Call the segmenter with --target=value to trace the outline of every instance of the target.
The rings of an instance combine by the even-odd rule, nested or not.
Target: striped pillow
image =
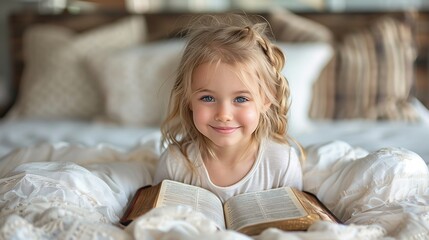
[[[413,82],[413,66],[416,56],[416,51],[411,28],[403,22],[390,17],[382,17],[369,28],[356,33],[348,34],[337,47],[336,55],[321,75],[314,87],[314,92],[310,114],[312,118],[348,119],[355,118],[360,118],[378,120],[416,120],[417,116],[409,102],[409,97]]]

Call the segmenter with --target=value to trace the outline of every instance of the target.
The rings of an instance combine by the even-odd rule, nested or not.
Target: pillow
[[[145,126],[158,126],[165,116],[168,104],[169,94],[173,84],[177,68],[185,42],[181,40],[167,40],[143,45],[105,56],[93,56],[89,65],[99,82],[105,101],[105,113],[101,119],[121,124]],[[292,100],[289,121],[289,129],[291,133],[295,134],[309,129],[311,124],[308,113],[311,97],[311,89],[312,85],[332,55],[332,47],[326,43],[284,43],[278,42],[277,44],[285,54],[288,60],[283,71],[290,84]]]
[[[416,52],[411,27],[400,21],[390,17],[383,17],[374,22],[369,28],[356,32],[348,34],[338,45],[334,63],[331,70],[335,71],[331,79],[319,79],[315,87],[315,93],[311,108],[311,116],[315,118],[347,119],[358,118],[377,120],[404,120],[413,121],[417,119],[417,115],[408,98],[413,85],[413,67],[416,56]],[[334,94],[327,94],[327,86],[334,86]],[[335,109],[327,114],[326,109]]]
[[[140,16],[126,17],[111,24],[77,34],[66,28],[54,25],[39,25],[29,28],[24,37],[24,51],[26,63],[20,88],[17,103],[8,114],[8,118],[32,118],[51,119],[66,118],[89,119],[101,110],[101,102],[96,83],[90,79],[83,65],[84,59],[101,51],[113,51],[138,44],[145,39],[145,20]]]
[[[310,105],[312,97],[312,87],[314,83],[318,78],[320,74],[333,55],[333,49],[331,45],[327,43],[284,43],[278,42],[276,45],[282,50],[286,58],[285,66],[282,72],[288,81],[289,83],[291,99],[291,104],[288,118],[289,130],[289,134],[296,135],[311,130],[312,124],[309,114]]]
[[[107,122],[111,122],[123,125],[146,126],[159,126],[167,112],[170,93],[174,81],[175,75],[185,43],[183,40],[166,40],[128,48],[122,51],[106,55],[93,56],[88,60],[88,65],[97,80],[101,90],[104,102],[104,111],[98,119]]]
[[[332,32],[325,26],[309,19],[299,16],[283,8],[279,8],[274,10],[269,13],[268,19],[271,25],[272,30],[274,35],[278,41],[289,42],[331,42],[333,38]]]

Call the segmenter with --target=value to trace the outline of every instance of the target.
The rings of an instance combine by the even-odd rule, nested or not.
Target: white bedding
[[[412,103],[420,119],[418,123],[409,123],[398,121],[376,121],[353,119],[355,120],[343,120],[334,122],[328,121],[313,121],[310,129],[295,136],[299,142],[306,146],[336,140],[341,140],[346,142],[353,146],[362,148],[372,152],[385,147],[399,147],[407,149],[417,153],[424,159],[426,163],[429,163],[429,110],[423,106],[420,101],[414,99]]]
[[[304,133],[297,136],[298,141],[305,146],[335,140],[341,140],[346,142],[353,146],[360,147],[370,151],[374,151],[384,147],[402,147],[413,151],[420,155],[425,161],[427,163],[429,163],[429,125],[423,124],[408,124],[401,122],[377,122],[361,120],[356,120],[352,121],[337,121],[334,126],[332,122],[317,122],[317,129],[315,129],[309,133]]]
[[[16,120],[12,121],[5,121],[0,123],[0,157],[19,147],[32,146],[39,143],[53,143],[64,142],[80,144],[93,147],[103,145],[110,146],[120,150],[127,151],[144,142],[151,139],[156,139],[160,136],[157,128],[118,127],[118,126],[93,122],[67,120],[49,121],[45,120],[41,121],[35,120]]]
[[[35,236],[46,239],[157,239],[165,238],[186,239],[250,239],[233,231],[215,231],[212,222],[189,208],[157,209],[142,217],[124,230],[116,224],[128,200],[138,187],[151,183],[152,173],[159,155],[159,130],[155,128],[144,129],[75,121],[27,121],[4,122],[0,124],[0,239],[29,239]],[[415,124],[351,121],[316,123],[317,127],[295,137],[308,149],[308,158],[304,166],[305,189],[315,193],[347,225],[340,225],[318,222],[311,227],[308,232],[284,232],[273,229],[266,230],[256,239],[408,239],[426,239],[429,233],[429,198],[428,183],[429,175],[427,165],[419,155],[427,161],[429,156],[425,143],[429,132],[429,125],[423,121]]]

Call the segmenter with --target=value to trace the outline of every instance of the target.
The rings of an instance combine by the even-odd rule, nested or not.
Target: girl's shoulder
[[[183,153],[181,152],[180,147],[174,144],[169,144],[171,145],[168,145],[166,149],[163,151],[162,156],[164,156],[164,157],[173,155],[177,157],[183,156]]]
[[[165,159],[166,157],[176,159],[182,159],[186,158],[184,151],[183,153],[181,147],[175,144],[169,144],[162,154],[162,155]],[[190,154],[193,155],[195,155],[194,154],[196,147],[194,143],[191,143],[185,147],[186,154],[189,156]]]
[[[164,153],[167,152],[181,152],[181,147],[176,144],[169,144],[165,150],[164,149]],[[185,148],[187,152],[192,151],[194,151],[197,147],[198,146],[194,143],[188,143],[190,144],[186,144]]]
[[[263,141],[260,146],[263,149],[268,152],[290,152],[292,148],[292,147],[290,144],[286,143],[282,143],[275,141],[271,139],[266,139],[268,140]]]
[[[287,143],[280,143],[276,141],[272,140],[268,140],[264,142],[260,145],[261,150],[260,152],[262,157],[269,159],[271,159],[271,161],[282,161],[285,159],[290,159],[288,160],[295,159],[293,160],[298,159],[298,155],[299,151],[294,147]]]
[[[174,144],[169,144],[164,151],[164,153],[168,153],[173,152],[180,151],[180,149],[178,145]]]

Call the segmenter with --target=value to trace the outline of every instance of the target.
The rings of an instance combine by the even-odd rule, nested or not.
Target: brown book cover
[[[136,193],[130,202],[123,216],[120,220],[120,223],[125,226],[132,222],[135,219],[144,214],[153,208],[171,205],[183,204],[191,206],[195,210],[200,211],[208,217],[218,223],[219,229],[232,229],[248,235],[255,235],[259,234],[264,230],[270,227],[274,227],[287,231],[306,231],[311,224],[319,220],[323,220],[337,223],[341,223],[313,194],[288,187],[267,190],[259,192],[247,193],[235,196],[229,199],[224,204],[219,200],[216,195],[202,188],[169,180],[165,180],[159,184],[154,186],[146,186],[138,189]],[[167,200],[174,199],[172,203]],[[200,202],[195,199],[203,200]]]
[[[144,186],[138,189],[134,195],[125,212],[123,216],[121,217],[120,222],[122,225],[126,226],[132,222],[133,220],[149,211],[150,210],[156,207],[155,205],[158,195],[159,190],[161,185],[159,184],[155,186]]]

